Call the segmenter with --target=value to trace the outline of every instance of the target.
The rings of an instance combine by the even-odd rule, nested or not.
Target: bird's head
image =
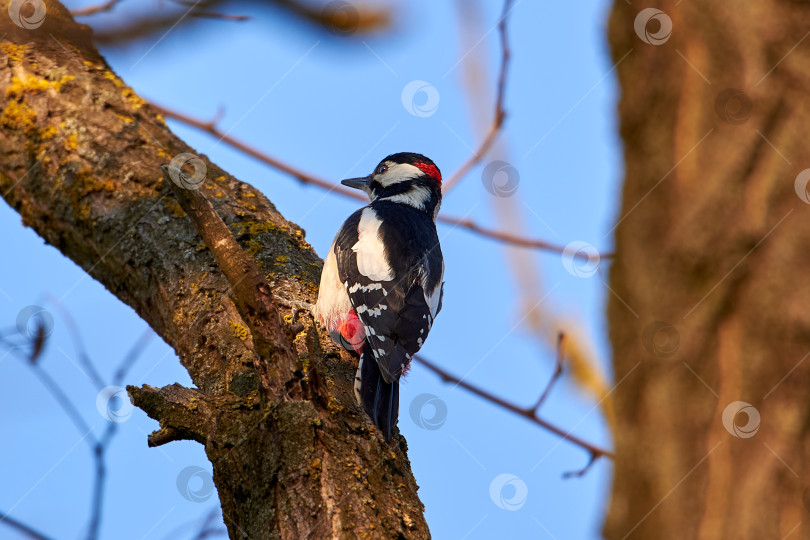
[[[380,200],[406,204],[427,212],[435,219],[441,202],[441,173],[433,161],[425,156],[417,153],[403,152],[390,155],[382,160],[371,174],[365,177],[342,180],[343,185],[365,191],[369,196],[372,202]]]

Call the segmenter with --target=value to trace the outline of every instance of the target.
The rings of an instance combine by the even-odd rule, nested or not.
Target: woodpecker
[[[398,417],[400,377],[405,373],[414,355],[423,345],[442,306],[444,265],[435,222],[441,202],[441,173],[433,161],[423,155],[405,152],[390,155],[381,161],[369,176],[341,181],[343,185],[361,190],[368,194],[371,202],[351,215],[340,228],[327,255],[321,279],[315,313],[337,344],[359,355],[359,365],[355,379],[355,397],[389,442]]]

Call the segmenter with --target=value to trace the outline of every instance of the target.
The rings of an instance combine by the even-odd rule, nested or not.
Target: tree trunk
[[[90,28],[75,23],[61,4],[47,0],[45,20],[35,29],[33,13],[22,13],[21,26],[3,13],[0,24],[0,194],[36,232],[132,308],[176,351],[197,387],[128,388],[135,403],[160,422],[161,429],[148,438],[152,446],[186,438],[206,445],[230,538],[379,537],[429,538],[429,534],[401,436],[389,447],[354,401],[352,386],[356,361],[340,350],[304,316],[300,324],[287,324],[268,298],[314,301],[322,263],[305,241],[302,229],[284,219],[261,193],[201,157],[207,172],[196,202],[182,201],[158,168],[180,153],[195,152],[170,132],[162,118],[117,77],[92,45]],[[189,216],[205,236],[205,224],[195,212],[210,209],[206,199],[214,204],[207,218],[227,225],[223,246],[234,237],[245,251],[209,250]]]
[[[810,341],[810,287],[807,283],[810,253],[810,225],[806,177],[797,175],[810,165],[810,71],[810,8],[807,3],[769,0],[732,4],[702,0],[656,2],[664,16],[616,0],[610,20],[610,41],[621,89],[620,122],[625,149],[626,176],[615,234],[616,256],[610,272],[612,295],[608,308],[616,380],[621,381],[614,393],[617,420],[615,478],[604,533],[607,538],[752,539],[810,537],[808,475],[810,403],[808,388]]]

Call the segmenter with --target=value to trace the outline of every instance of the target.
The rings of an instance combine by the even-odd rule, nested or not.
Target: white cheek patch
[[[391,281],[394,277],[393,271],[387,261],[387,256],[382,242],[379,237],[379,230],[381,222],[372,208],[365,208],[361,215],[358,228],[358,241],[351,249],[356,255],[357,266],[360,273],[373,281]]]
[[[415,186],[407,191],[393,196],[382,199],[387,201],[403,203],[418,209],[425,209],[425,203],[429,200],[431,195],[428,189],[422,186]]]
[[[423,171],[411,164],[392,164],[386,173],[377,177],[376,181],[380,183],[383,187],[388,187],[397,183],[415,178],[424,175]]]

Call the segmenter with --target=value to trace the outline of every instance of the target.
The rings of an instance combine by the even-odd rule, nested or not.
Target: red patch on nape
[[[429,176],[434,179],[441,185],[442,181],[441,173],[438,168],[434,165],[423,162],[417,162],[412,164]]]

